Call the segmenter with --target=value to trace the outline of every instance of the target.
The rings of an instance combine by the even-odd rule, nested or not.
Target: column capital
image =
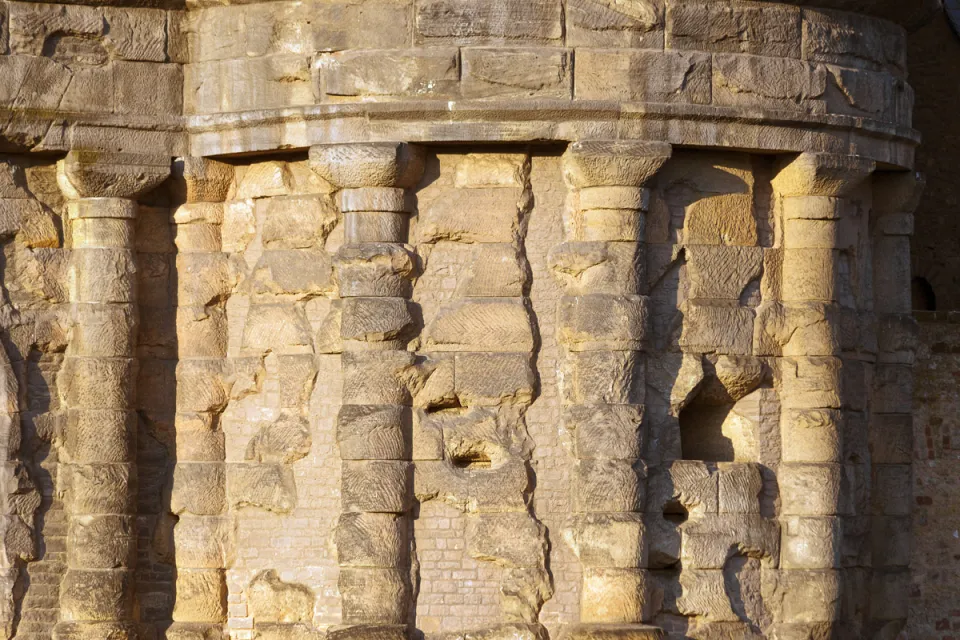
[[[889,214],[913,213],[917,208],[926,186],[926,176],[920,172],[912,171],[908,172],[884,172],[875,174],[873,185],[874,190],[873,207],[876,216],[881,216]]]
[[[338,188],[384,187],[407,188],[413,187],[421,178],[425,163],[425,150],[422,146],[400,142],[374,142],[370,143],[324,144],[311,147],[309,153],[310,165],[314,172]]]
[[[615,140],[617,141],[584,141],[571,143],[563,157],[563,176],[570,187],[577,188],[604,186],[618,186],[641,187],[659,170],[672,154],[672,145],[661,142]]]
[[[190,203],[203,202],[222,202],[226,200],[234,175],[234,167],[229,164],[202,157],[181,157],[174,160],[172,170],[172,185],[178,202]]]
[[[773,180],[773,188],[778,195],[787,197],[804,196],[816,196],[839,197],[847,195],[866,180],[875,169],[875,162],[861,156],[807,152],[800,155],[782,168]]]
[[[134,199],[160,185],[170,174],[171,160],[170,156],[123,153],[113,153],[94,151],[71,150],[57,165],[58,184],[65,195],[71,199],[98,197]]]

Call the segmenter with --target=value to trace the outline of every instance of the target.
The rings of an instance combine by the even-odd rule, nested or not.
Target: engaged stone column
[[[783,532],[781,560],[782,622],[802,634],[830,628],[840,620],[843,593],[841,563],[845,524],[850,524],[850,534],[863,519],[863,509],[858,498],[866,492],[866,462],[844,453],[865,436],[866,384],[873,346],[860,349],[859,329],[872,334],[872,326],[858,326],[857,294],[853,291],[851,271],[856,273],[860,232],[855,223],[854,202],[849,198],[874,170],[874,162],[859,157],[804,153],[780,171],[772,185],[781,202],[783,226],[782,302],[787,325],[801,327],[780,361],[782,462],[778,474]]]
[[[561,386],[565,425],[573,436],[576,460],[572,483],[573,518],[567,536],[583,566],[579,626],[572,631],[572,637],[623,635],[632,639],[661,637],[656,629],[639,625],[647,616],[649,584],[642,512],[645,506],[646,468],[643,459],[643,405],[645,398],[645,346],[648,321],[645,268],[645,210],[649,192],[643,187],[672,154],[670,144],[637,142],[584,142],[571,144],[564,157],[564,177],[572,191],[570,216],[565,222],[565,243],[551,250],[551,268],[566,288],[559,307],[558,340],[567,350]]]
[[[182,175],[186,203],[176,209],[173,216],[175,227],[177,294],[176,330],[178,355],[175,427],[176,437],[176,463],[170,509],[179,517],[174,528],[175,557],[177,566],[175,606],[172,615],[175,625],[166,632],[167,638],[217,638],[227,618],[226,570],[233,550],[233,522],[227,511],[225,471],[225,440],[219,419],[227,401],[225,378],[228,333],[226,303],[230,287],[225,274],[229,257],[220,250],[224,200],[234,173],[231,166],[203,158],[185,158],[175,163],[175,172]]]
[[[133,568],[136,556],[135,506],[136,502],[136,416],[133,401],[136,379],[135,349],[138,320],[135,283],[134,223],[137,197],[162,183],[169,175],[169,157],[71,151],[58,165],[58,183],[68,199],[68,235],[71,245],[68,286],[72,315],[72,334],[61,375],[68,417],[58,481],[68,516],[67,570],[60,588],[60,622],[53,632],[57,638],[120,639],[135,637]]]
[[[409,569],[409,520],[405,517],[412,505],[411,422],[411,396],[408,383],[413,372],[414,354],[407,350],[402,330],[414,324],[408,309],[414,263],[413,252],[406,246],[408,221],[404,189],[416,185],[423,171],[424,149],[403,143],[344,144],[311,147],[310,158],[314,171],[340,189],[339,198],[345,222],[346,242],[336,257],[342,302],[343,374],[343,404],[337,423],[342,463],[342,512],[336,532],[344,625],[383,625],[380,637],[402,637],[408,620],[411,592]]]
[[[878,354],[874,380],[870,424],[870,444],[872,471],[871,538],[873,578],[871,592],[870,637],[895,637],[907,619],[909,598],[913,491],[912,465],[913,447],[912,399],[913,391],[913,369],[918,341],[919,328],[911,312],[910,236],[913,232],[913,215],[923,191],[924,179],[917,173],[879,173],[874,176],[874,193],[872,231],[873,239],[874,306],[878,320]]]

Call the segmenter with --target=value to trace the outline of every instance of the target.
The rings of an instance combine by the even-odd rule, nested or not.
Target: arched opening
[[[912,279],[912,309],[920,311],[936,311],[936,295],[932,286],[926,278],[917,276]]]

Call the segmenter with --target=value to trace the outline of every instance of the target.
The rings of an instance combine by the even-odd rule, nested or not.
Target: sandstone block
[[[716,304],[701,304],[689,302],[680,304],[683,315],[683,326],[678,345],[684,352],[703,353],[715,353],[723,355],[750,355],[752,351],[754,316],[753,310],[745,307]]]
[[[761,247],[689,246],[684,250],[687,261],[687,274],[690,280],[690,299],[699,299],[739,300],[748,284],[759,278],[763,270],[763,253]]]
[[[736,555],[742,555],[776,563],[780,553],[780,528],[778,522],[755,514],[726,514],[728,515],[710,516],[694,521],[688,521],[684,527],[681,551],[682,566],[697,569],[723,569],[728,559]]]
[[[575,0],[565,7],[567,45],[582,47],[589,46],[618,48],[663,49],[663,3],[656,0],[646,0],[628,5],[600,0]]]
[[[228,201],[224,203],[224,221],[222,227],[221,239],[223,251],[229,253],[243,252],[256,235],[255,205],[252,199]],[[293,225],[293,229],[302,229],[300,225]],[[291,234],[296,233],[292,229]]]
[[[425,158],[425,153],[422,147],[405,143],[379,142],[378,143],[317,145],[310,148],[310,167],[324,179],[340,188],[355,188],[376,186],[408,188],[416,184],[422,174]]]
[[[561,49],[515,48],[467,48],[462,50],[462,94],[464,98],[544,98],[567,99],[571,98],[572,68],[572,57],[570,52]]]
[[[212,516],[192,516],[182,513],[173,530],[174,541],[178,565],[185,567],[211,569],[224,568],[231,565],[235,554],[236,520],[230,517]]]
[[[71,306],[72,324],[72,339],[67,348],[67,353],[71,355],[101,357],[125,357],[133,354],[136,337],[138,321],[137,312],[133,304],[104,305],[98,304],[76,304]]]
[[[902,74],[906,67],[903,30],[897,25],[861,15],[815,10],[805,10],[803,18],[803,59],[837,63],[847,66],[883,69]]]
[[[878,364],[875,369],[874,382],[873,403],[872,410],[879,414],[911,413],[912,409],[912,403],[914,384],[912,367],[902,365]]]
[[[351,189],[344,189],[339,192],[340,210],[345,213],[350,212],[390,212],[401,213],[407,211],[405,189],[389,187],[362,187]]]
[[[312,332],[302,307],[291,303],[284,304],[261,304],[251,305],[243,331],[242,348],[248,353],[263,353],[269,350],[279,353],[308,353],[312,347]]]
[[[340,294],[342,298],[362,296],[379,297],[409,297],[412,288],[409,278],[413,273],[417,264],[414,254],[405,245],[386,243],[363,243],[343,246],[339,249],[335,259],[337,274],[340,285]]]
[[[236,277],[232,269],[227,255],[222,253],[195,253],[191,254],[179,254],[176,259],[177,279],[177,304],[185,306],[205,306],[224,298],[231,290],[236,282]]]
[[[832,408],[839,409],[844,403],[842,398],[843,390],[841,379],[844,363],[839,358],[825,357],[794,357],[781,360],[781,396],[784,409]]]
[[[271,250],[264,251],[253,270],[251,285],[252,291],[259,296],[270,296],[279,295],[292,296],[299,299],[330,294],[336,288],[333,279],[333,266],[328,253],[324,251],[306,250]]]
[[[763,489],[763,481],[759,465],[739,463],[722,465],[718,475],[719,503],[719,514],[760,514],[759,496]]]
[[[800,155],[776,175],[773,181],[774,190],[786,198],[797,196],[824,196],[834,198],[847,195],[856,189],[875,169],[875,162],[861,156],[808,152]],[[809,206],[814,205],[816,213],[834,217],[835,206],[828,201],[804,200],[795,204],[804,209]]]
[[[352,567],[401,568],[408,555],[407,525],[402,516],[380,513],[342,513],[339,518],[334,534],[338,561],[341,567]]]
[[[344,231],[346,243],[355,244],[373,242],[384,242],[397,243],[404,242],[408,236],[409,215],[405,213],[383,212],[348,212],[344,214]]]
[[[903,594],[909,593],[911,578],[910,569],[893,570],[875,571],[872,576],[871,593],[871,617],[876,620],[887,621],[907,620],[909,611],[909,598]]]
[[[67,539],[67,554],[68,566],[72,569],[111,569],[132,568],[135,560],[136,546],[133,516],[113,515],[83,515],[70,518]]]
[[[122,249],[134,246],[134,225],[132,220],[126,219],[102,218],[82,218],[73,220],[71,234],[74,248],[113,248]],[[70,203],[72,205],[81,202],[89,202],[87,199]],[[131,202],[122,199],[121,202]],[[0,201],[5,203],[11,201]],[[21,215],[21,219],[26,216]]]
[[[227,465],[227,478],[228,500],[232,507],[254,507],[277,513],[289,513],[297,507],[297,492],[293,472],[287,465],[262,463],[248,464],[236,463]]]
[[[227,589],[224,571],[219,569],[178,569],[176,584],[176,597],[172,617],[175,622],[225,622],[227,618]]]
[[[458,469],[450,460],[418,462],[416,466],[415,489],[416,497],[422,501],[433,498],[439,498],[466,512],[479,513],[527,512],[526,494],[529,490],[528,467],[524,461],[511,457],[495,467],[474,469],[467,465]]]
[[[873,516],[871,520],[870,539],[873,568],[897,568],[909,566],[913,545],[912,520],[910,516]]]
[[[802,569],[828,569],[840,567],[843,535],[841,519],[836,517],[793,517],[786,518],[783,529],[781,568],[789,570]]]
[[[342,474],[341,487],[343,511],[349,512],[392,513],[403,513],[410,508],[413,493],[412,488],[413,470],[410,463],[399,461],[343,461],[342,466]]]
[[[304,585],[282,581],[273,569],[256,574],[247,589],[248,604],[251,614],[257,622],[299,623],[312,621],[315,596],[311,590]]]
[[[528,207],[529,193],[520,188],[512,187],[485,187],[458,190],[446,197],[437,199],[422,209],[417,221],[416,236],[419,242],[451,241],[469,243],[513,243],[520,239],[522,215]],[[473,212],[476,214],[465,216],[463,212]]]
[[[423,333],[423,349],[431,351],[529,352],[533,351],[534,344],[532,328],[528,310],[521,299],[483,299],[477,298],[451,302],[443,306],[435,318],[428,323]]]
[[[177,459],[182,462],[218,462],[223,460],[225,456],[225,434],[221,431],[185,431],[176,433]]]
[[[226,200],[228,190],[234,175],[234,170],[232,165],[208,158],[187,156],[174,161],[172,172],[176,179],[171,185],[182,191],[183,201],[191,203],[202,202],[219,203]]]
[[[526,405],[533,401],[537,379],[527,354],[503,354],[465,353],[455,355],[455,375],[454,389],[463,406],[500,406],[512,404]]]
[[[580,605],[581,609],[580,619],[587,623],[636,623],[642,620],[648,600],[650,588],[645,570],[634,569],[588,568],[584,570]]]
[[[343,405],[340,410],[337,425],[337,438],[340,449],[341,460],[407,460],[410,454],[411,417],[409,410],[398,405]]]
[[[512,187],[523,187],[529,182],[530,164],[530,157],[525,153],[485,153],[470,153],[463,155],[457,165],[454,183],[457,188]]]
[[[70,301],[84,303],[127,303],[134,302],[136,298],[136,274],[135,259],[131,251],[123,249],[77,249],[72,251],[68,268],[68,288]]]
[[[565,364],[565,374],[560,384],[564,405],[586,404],[643,404],[645,394],[644,373],[640,354],[630,351],[568,352]]]
[[[340,573],[338,586],[342,595],[343,611],[343,622],[347,624],[364,623],[387,624],[402,624],[406,622],[409,594],[407,580],[400,569],[365,568],[343,568]]]
[[[312,444],[309,419],[305,416],[282,414],[278,420],[262,427],[250,441],[245,454],[245,460],[254,460],[258,462],[290,464],[305,457],[310,451]]]
[[[798,8],[778,5],[753,5],[730,2],[687,2],[668,6],[666,17],[666,44],[668,49],[689,49],[714,52],[747,53],[774,57],[799,58],[801,46],[801,13]]]
[[[842,515],[847,513],[849,501],[845,493],[848,488],[841,465],[837,464],[785,464],[780,467],[778,478],[780,486],[783,515],[818,516]]]
[[[124,410],[130,407],[133,399],[136,377],[136,361],[125,358],[101,358],[71,357],[65,359],[62,374],[65,381],[61,390],[64,399],[71,407],[79,409],[105,409]]]
[[[563,637],[567,640],[660,640],[664,637],[662,630],[657,627],[638,624],[579,624],[570,626]]]
[[[567,296],[561,298],[558,325],[558,341],[571,351],[642,351],[646,345],[646,332],[648,321],[648,300],[641,296],[615,296],[595,294],[575,297]]]
[[[545,559],[547,552],[547,544],[545,528],[530,514],[522,512],[513,513],[487,513],[468,516],[466,527],[469,553],[472,558],[482,561],[493,562],[499,566],[518,568],[537,568]]]
[[[135,457],[135,437],[137,425],[137,416],[133,411],[87,410],[72,410],[68,412],[63,444],[65,452],[64,459],[80,464],[100,462],[120,463],[132,461]]]
[[[649,102],[707,104],[711,102],[711,60],[709,55],[698,53],[674,51],[612,50],[580,48],[577,53],[577,71],[574,83],[575,98],[579,100],[615,100],[629,102]]]
[[[686,511],[701,514],[717,514],[719,501],[718,484],[718,477],[704,462],[688,460],[677,460],[666,466],[651,469],[647,489],[647,513],[662,514],[670,513],[681,507]]]
[[[328,632],[328,637],[332,640],[404,640],[407,636],[407,629],[406,625],[385,625],[360,624],[346,626],[332,627]]]
[[[417,5],[415,21],[415,39],[418,44],[433,44],[446,43],[460,45],[496,43],[507,41],[524,41],[532,43],[554,43],[562,38],[562,10],[559,0],[537,0],[519,5],[508,3],[491,4],[480,0],[430,0]]]
[[[219,515],[226,510],[226,472],[224,463],[181,463],[176,465],[173,476],[173,486],[171,494],[171,510],[174,514],[189,513],[195,515]]]
[[[409,405],[412,401],[410,388],[416,374],[414,368],[414,354],[405,351],[357,352],[345,351],[342,358],[344,381],[343,404],[388,404]]]
[[[344,299],[342,308],[341,337],[345,340],[363,342],[383,342],[399,340],[410,334],[414,327],[414,320],[411,314],[408,301],[403,298],[363,298],[356,297]]]
[[[96,569],[80,570],[74,569],[66,572],[60,587],[60,597],[61,615],[64,620],[105,621],[129,619],[133,606],[133,577],[127,569]]]
[[[612,294],[635,294],[645,290],[645,246],[637,242],[617,242],[575,241],[563,243],[552,248],[548,256],[550,267],[557,279],[565,286],[567,295]]]
[[[573,517],[564,533],[564,537],[584,567],[597,568],[641,568],[647,566],[647,544],[646,533],[640,514],[623,514],[582,514]]]
[[[642,426],[643,416],[643,406],[601,404],[597,405],[574,405],[566,408],[564,414],[564,427],[573,434],[575,456],[580,459],[637,459],[641,457],[643,442]]]
[[[176,364],[176,408],[178,412],[202,412],[223,410],[228,400],[230,388],[224,361],[216,359],[183,359]]]
[[[834,463],[841,462],[842,452],[843,415],[841,411],[834,409],[792,409],[784,412],[781,422],[783,462]]]
[[[912,462],[914,434],[913,416],[909,414],[887,414],[871,413],[869,420],[869,442],[871,461],[877,464],[907,464]]]
[[[754,216],[752,199],[749,194],[734,193],[730,194],[709,195],[690,204],[686,209],[683,233],[684,243],[688,245],[726,245],[752,247],[759,243],[756,218]]]
[[[176,310],[176,330],[178,351],[181,357],[222,358],[227,355],[228,327],[226,312],[224,308],[217,306],[178,306]],[[141,335],[140,342],[144,342]]]
[[[174,233],[174,240],[179,253],[219,252],[222,247],[220,229],[220,225],[200,222],[194,222],[187,224],[177,224]]]
[[[676,600],[677,611],[686,616],[696,617],[710,622],[735,622],[740,620],[739,616],[732,610],[731,599],[727,594],[728,589],[725,579],[724,571],[715,569],[685,569],[680,575],[681,594]]]
[[[713,71],[713,104],[733,106],[755,106],[776,109],[790,109],[824,113],[826,108],[822,99],[826,91],[826,70],[821,66],[815,66],[803,61],[776,57],[719,54],[714,56]]]
[[[573,508],[575,512],[586,513],[627,512],[643,511],[645,502],[645,483],[646,471],[642,464],[629,460],[603,460],[586,459],[575,462],[573,489]]]
[[[781,603],[781,619],[788,623],[804,623],[833,622],[840,616],[841,599],[840,576],[838,572],[830,570],[795,570],[781,572],[779,578],[779,588],[783,596]]]
[[[526,259],[515,245],[507,243],[478,243],[474,259],[463,276],[458,293],[459,297],[521,297],[529,286]]]
[[[350,51],[331,54],[322,71],[323,90],[329,96],[361,97],[367,99],[381,97],[454,97],[458,94],[459,73],[459,61],[456,49],[402,49],[390,51]]]
[[[884,314],[879,319],[877,330],[878,338],[879,361],[884,363],[913,364],[918,345],[919,329],[918,323],[912,316],[904,314]]]

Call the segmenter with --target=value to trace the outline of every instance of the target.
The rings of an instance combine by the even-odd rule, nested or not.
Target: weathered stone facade
[[[911,296],[911,234],[924,179],[914,171],[913,91],[907,81],[905,26],[925,15],[921,2],[659,0],[285,0],[259,3],[0,3],[0,115],[0,228],[4,257],[0,322],[5,486],[0,612],[7,638],[220,640],[401,640],[418,637],[481,640],[809,639],[906,638],[908,613],[920,639],[934,621],[909,609],[917,574],[934,566],[911,549],[914,500],[914,365],[920,339]],[[922,348],[923,381],[943,375],[937,360],[953,349]],[[949,409],[950,398],[923,396],[923,382],[916,393],[932,418]]]

